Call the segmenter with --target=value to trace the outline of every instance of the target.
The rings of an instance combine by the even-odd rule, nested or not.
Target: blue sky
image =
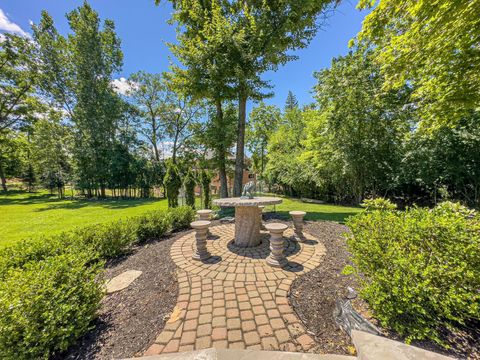
[[[124,53],[124,67],[118,77],[126,77],[133,72],[140,70],[151,72],[160,72],[168,70],[170,54],[165,42],[175,41],[175,27],[166,23],[172,10],[167,0],[159,6],[154,6],[154,0],[89,0],[90,4],[98,11],[102,19],[108,18],[114,20],[118,34],[122,41],[122,49]],[[330,17],[322,29],[313,40],[308,48],[295,52],[300,58],[283,66],[276,72],[265,73],[264,78],[271,81],[275,96],[265,102],[283,107],[288,91],[293,91],[301,104],[307,104],[313,101],[311,90],[315,83],[313,72],[329,66],[332,57],[348,53],[348,42],[360,30],[362,21],[366,13],[355,10],[356,0],[344,0]],[[7,30],[19,32],[21,31],[30,32],[30,21],[39,22],[41,10],[45,9],[53,16],[57,27],[62,34],[68,33],[68,25],[64,15],[76,7],[82,4],[83,0],[1,0],[0,5],[0,32]]]

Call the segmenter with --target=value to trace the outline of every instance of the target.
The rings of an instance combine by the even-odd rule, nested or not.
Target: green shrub
[[[75,253],[85,251],[87,247],[83,242],[79,241],[73,236],[72,232],[66,232],[57,235],[43,236],[38,238],[23,240],[13,245],[0,250],[0,279],[4,277],[5,273],[11,268],[21,268],[26,264],[30,262],[37,262],[53,256],[69,253]]]
[[[347,221],[351,231],[347,241],[354,266],[351,270],[356,274],[361,285],[361,295],[367,300],[375,315],[383,324],[406,336],[408,340],[430,338],[442,344],[439,334],[439,327],[463,324],[468,320],[480,318],[480,221],[480,215],[458,204],[444,203],[431,210],[426,208],[409,208],[403,212],[391,209],[365,211]]]
[[[398,207],[390,201],[390,200],[382,198],[376,198],[372,199],[365,199],[361,205],[366,211],[381,210],[394,210]]]
[[[170,228],[170,223],[167,217],[167,212],[163,211],[152,211],[135,218],[135,220],[137,223],[137,236],[140,242],[143,242],[152,239],[156,238],[160,238],[168,232]],[[169,212],[175,210],[177,209],[169,209]]]
[[[102,299],[101,281],[98,277],[104,264],[98,259],[107,259],[123,254],[136,242],[160,237],[169,231],[188,227],[195,214],[191,207],[185,206],[166,211],[153,211],[138,217],[119,221],[91,226],[53,236],[27,240],[10,247],[0,250],[0,359],[46,359],[53,354],[67,349],[69,345],[88,330]]]
[[[192,208],[193,209],[195,209],[195,189],[196,181],[194,173],[190,170],[188,170],[187,174],[185,177],[184,184],[186,199],[186,204]]]
[[[192,221],[194,221],[195,213],[193,209],[189,206],[182,206],[168,211],[167,215],[171,230],[177,230],[189,228]]]
[[[178,206],[178,198],[180,189],[182,184],[179,172],[177,166],[170,161],[167,166],[167,170],[164,179],[164,183],[166,191],[166,195],[168,200],[168,208],[174,208]]]
[[[121,255],[127,252],[133,243],[134,244],[137,240],[137,222],[132,219],[126,219],[107,223],[94,225],[83,228],[76,229],[72,235],[78,241],[90,247],[97,252],[100,257],[104,259],[111,258]]]
[[[97,262],[89,266],[85,265],[91,260],[88,254],[84,252],[66,253],[46,258],[44,260],[25,263],[23,267],[10,267],[0,283],[0,359],[47,359],[53,354],[64,350],[80,336],[87,331],[99,307],[100,301],[103,295],[101,282],[96,280],[101,270],[101,263]]]
[[[212,205],[211,194],[210,186],[212,178],[212,174],[207,171],[203,170],[202,170],[200,174],[200,181],[202,189],[202,193],[204,208],[207,209],[211,209]]]

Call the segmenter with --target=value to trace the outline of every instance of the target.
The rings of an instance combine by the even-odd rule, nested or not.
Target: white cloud
[[[132,88],[134,85],[125,78],[123,77],[118,78],[120,79],[115,79],[112,81],[112,85],[115,91],[120,94],[123,95],[127,96],[129,92]]]
[[[10,21],[7,16],[1,8],[0,11],[0,31],[3,31],[17,34],[26,37],[31,37],[29,36],[31,35],[26,32],[18,25],[17,24]]]

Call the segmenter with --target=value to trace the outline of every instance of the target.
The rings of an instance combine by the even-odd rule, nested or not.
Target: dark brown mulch
[[[355,283],[351,276],[345,276],[341,273],[348,260],[348,255],[342,235],[349,229],[345,226],[332,222],[308,222],[305,227],[306,231],[317,237],[326,248],[326,254],[319,267],[296,279],[292,285],[290,295],[290,300],[297,314],[317,341],[318,345],[317,351],[321,353],[352,354],[353,345],[349,336],[338,327],[333,318],[336,300],[346,295],[348,286],[355,287]]]
[[[173,309],[176,303],[178,288],[176,273],[176,267],[170,257],[170,248],[172,243],[186,232],[182,232],[165,239],[151,242],[135,249],[133,253],[108,265],[105,274],[106,279],[112,278],[127,270],[139,270],[144,272],[128,288],[106,296],[102,302],[98,320],[94,324],[95,328],[79,340],[66,354],[62,354],[59,359],[79,360],[123,358],[141,355],[160,332]]]
[[[348,263],[349,254],[347,250],[343,234],[349,230],[346,226],[331,222],[309,222],[306,226],[307,231],[319,238],[326,248],[326,254],[319,267],[294,281],[291,289],[290,300],[298,316],[302,319],[308,330],[316,338],[318,345],[316,351],[320,353],[353,354],[354,348],[350,338],[335,322],[333,316],[336,300],[340,298],[346,298],[348,285],[356,290],[357,285],[352,276],[341,275],[342,270]],[[442,331],[443,338],[451,346],[447,351],[431,341],[414,342],[412,345],[461,359],[480,359],[480,328],[478,323],[472,323],[462,329],[458,329],[454,332]],[[362,315],[378,327],[382,335],[395,340],[402,341],[401,337],[391,331],[381,328],[375,318],[371,314],[367,303],[357,297],[352,303],[355,309]]]

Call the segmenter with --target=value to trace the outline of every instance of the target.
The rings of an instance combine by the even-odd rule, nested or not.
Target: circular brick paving
[[[307,351],[316,345],[295,314],[288,301],[287,294],[293,279],[319,266],[326,248],[311,234],[305,233],[306,240],[303,244],[294,241],[292,228],[285,231],[287,265],[281,269],[270,267],[265,261],[270,253],[268,232],[262,231],[262,243],[254,248],[239,248],[233,244],[234,232],[234,224],[211,227],[207,247],[212,257],[203,263],[192,259],[195,243],[195,233],[191,232],[176,241],[171,248],[171,256],[178,267],[179,295],[176,306],[164,329],[158,336],[154,344],[146,351],[146,355],[203,349],[211,347],[222,348],[244,348],[262,350]]]

